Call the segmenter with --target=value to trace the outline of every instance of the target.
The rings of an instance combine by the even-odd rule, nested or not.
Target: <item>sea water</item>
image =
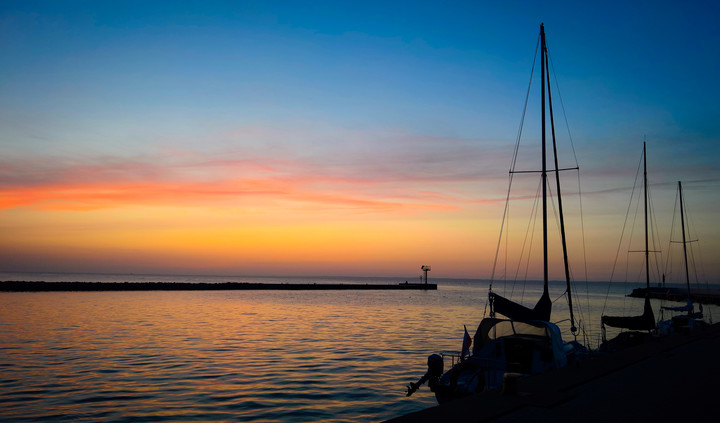
[[[379,421],[436,405],[434,397],[426,386],[407,399],[404,387],[425,373],[426,356],[434,352],[460,350],[465,325],[471,335],[486,312],[488,281],[436,280],[438,291],[152,291],[0,293],[0,421],[139,421],[356,422]],[[91,281],[120,282],[168,281],[183,282],[399,283],[399,278],[236,278],[207,276],[0,274],[0,280]],[[589,283],[580,287],[575,307],[588,335],[580,342],[599,343],[599,317],[603,306],[609,314],[642,309],[642,300],[626,299],[630,286]],[[554,301],[553,320],[558,322],[566,339],[571,339],[563,284],[553,283],[550,290]],[[542,284],[530,283],[511,289],[498,283],[494,289],[530,305],[539,297]]]

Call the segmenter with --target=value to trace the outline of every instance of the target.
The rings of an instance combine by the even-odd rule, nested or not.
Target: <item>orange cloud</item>
[[[260,206],[284,205],[289,207],[312,206],[350,210],[367,213],[399,211],[405,209],[456,210],[459,203],[466,202],[467,193],[447,194],[413,187],[413,181],[384,180],[381,173],[359,178],[354,176],[306,166],[304,162],[270,159],[247,160],[215,159],[202,156],[193,161],[178,161],[171,157],[154,161],[149,159],[140,160],[99,158],[85,162],[36,158],[20,160],[0,166],[0,209],[27,207],[45,210],[73,210],[82,211],[134,205],[199,206],[241,205],[250,202]]]

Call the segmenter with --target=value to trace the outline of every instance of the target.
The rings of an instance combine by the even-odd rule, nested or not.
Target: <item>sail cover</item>
[[[490,299],[493,303],[494,311],[503,315],[512,320],[521,321],[530,321],[534,320],[549,321],[551,313],[552,305],[548,292],[545,290],[543,294],[533,309],[524,306],[514,302],[494,293],[490,292]]]
[[[645,297],[644,311],[642,315],[638,316],[631,316],[627,317],[621,316],[602,316],[601,319],[602,324],[613,327],[619,328],[623,328],[631,330],[650,330],[655,329],[655,320],[649,297]]]
[[[694,308],[692,301],[688,300],[685,306],[678,306],[672,307],[674,306],[663,306],[662,308],[663,310],[678,311],[687,311],[691,312],[695,309]]]

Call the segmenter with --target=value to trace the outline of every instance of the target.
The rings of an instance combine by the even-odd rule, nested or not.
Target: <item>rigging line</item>
[[[582,198],[582,194],[580,174],[579,168],[577,174],[578,184],[578,193],[580,212],[581,230],[582,246],[583,256],[584,270],[586,290],[586,298],[587,308],[588,314],[590,311],[589,284],[588,277],[587,254],[585,233],[584,218]],[[591,331],[593,326],[590,323],[588,330]]]
[[[508,196],[506,205],[508,210],[507,216],[505,217],[504,236],[501,232],[501,240],[498,241],[504,240],[504,250],[503,273],[502,277],[503,281],[503,296],[507,291],[508,269],[508,254],[510,231],[510,202],[509,197],[512,184],[512,180],[508,189]],[[500,241],[497,247],[500,248]]]
[[[697,268],[696,264],[697,262],[695,259],[694,250],[691,242],[688,254],[688,262],[691,268],[694,275],[695,285],[697,287],[699,287],[699,283],[697,281]]]
[[[503,215],[501,222],[500,235],[497,246],[491,274],[491,278],[489,286],[489,290],[492,291],[493,283],[495,280],[498,257],[503,238],[505,238],[507,243],[507,236],[503,237],[503,231],[507,231],[506,225],[506,221],[508,220],[510,201],[510,194],[513,181],[513,176],[514,175],[510,174],[509,179],[509,184],[504,208]],[[507,274],[507,271],[505,270],[504,274]]]
[[[569,264],[570,282],[572,286],[572,291],[568,293],[566,289],[565,294],[574,295],[574,298],[578,298],[579,293],[578,284],[575,278],[573,268],[571,264]],[[582,307],[581,308],[577,302],[578,306],[574,308],[580,318],[575,320],[580,331],[585,330],[580,326],[579,322],[585,319],[585,313]],[[589,300],[589,292],[586,290],[587,308],[588,313],[590,311]],[[586,281],[586,289],[590,289],[587,283],[587,278]],[[570,306],[570,302],[568,299],[568,307]],[[577,337],[576,333],[574,336]]]
[[[525,118],[530,95],[536,62],[540,44],[540,35],[538,35],[537,43],[531,69],[530,78],[527,90],[520,123],[517,134],[515,148],[511,165],[511,172],[515,170],[519,148],[521,138],[524,126],[524,122]]]
[[[673,253],[673,249],[671,248],[672,240],[674,234],[675,228],[676,215],[678,206],[679,196],[679,191],[676,191],[675,204],[674,204],[672,221],[671,222],[670,236],[668,248],[668,252],[667,256],[665,260],[665,266],[664,273],[668,275],[668,267],[671,262]]]
[[[512,173],[509,177],[509,185],[505,203],[498,242],[496,249],[496,252],[493,264],[489,286],[489,292],[492,292],[493,283],[495,279],[498,257],[502,243],[503,237],[503,230],[507,230],[505,224],[506,220],[509,216],[510,194],[510,189],[512,186],[513,175],[512,177]],[[488,303],[486,300],[485,305],[483,312],[483,316],[485,317],[487,311]],[[507,275],[507,258],[506,256],[504,274]],[[506,243],[508,237],[506,235]],[[492,308],[491,311],[492,314]]]
[[[505,229],[505,224],[509,213],[510,193],[510,188],[512,187],[513,177],[510,173],[509,180],[509,185],[504,208],[503,215],[501,222],[500,235],[497,246],[492,270],[491,274],[491,278],[489,286],[489,290],[492,291],[493,283],[495,279],[496,269],[500,247],[502,243],[503,237],[503,231],[507,229]]]
[[[547,46],[547,39],[546,42],[546,54],[553,76],[555,82],[556,92],[560,100],[560,104],[568,135],[576,166],[575,168],[579,170],[579,161],[578,161],[570,128],[565,107],[560,89],[560,85],[558,81],[553,60],[550,54],[550,50]],[[583,253],[585,273],[586,291],[586,298],[588,305],[588,311],[589,309],[589,288],[587,274],[587,266],[584,229],[584,223],[582,220],[582,202],[580,199],[582,235],[583,247]],[[580,194],[580,189],[579,172],[578,173],[578,178],[579,196]],[[568,297],[568,303],[571,304],[571,299]],[[569,296],[573,294],[570,292]]]
[[[636,225],[638,224],[638,217],[640,208],[644,205],[644,201],[642,197],[645,195],[644,191],[645,190],[641,188],[638,194],[638,200],[637,200],[631,228],[630,238],[628,248],[632,246],[633,239],[635,232]],[[634,280],[640,281],[646,262],[646,256],[644,253],[640,268],[638,268],[638,273],[633,277],[633,281]],[[626,275],[629,275],[632,269],[630,267],[630,253],[637,251],[628,250],[628,265]],[[639,250],[636,252],[643,252],[646,250]],[[643,226],[642,222],[639,226]],[[626,279],[626,283],[627,281],[630,279]]]
[[[527,258],[525,262],[525,271],[523,277],[523,283],[520,301],[523,301],[528,278],[530,264],[532,253],[532,248],[534,244],[534,236],[536,232],[535,228],[537,224],[539,207],[539,193],[541,190],[541,184],[541,179],[538,183],[538,187],[536,191],[535,200],[528,224],[529,226],[532,222],[532,229],[525,234],[527,239],[527,233],[529,232],[531,236],[530,241],[530,245],[528,249]],[[518,268],[520,267],[522,260],[522,254],[518,264]],[[516,275],[513,288],[517,280],[517,272]]]
[[[586,251],[584,247],[584,235],[583,237],[583,254],[585,261],[584,267],[585,271],[586,293],[586,299],[587,303],[588,311],[590,310],[589,297],[589,287],[587,279],[587,264],[585,255]],[[560,226],[558,209],[555,208],[554,196],[550,196],[553,213],[555,219],[556,227]],[[569,272],[570,276],[570,282],[576,295],[579,291],[577,289],[577,284],[574,278],[572,270],[572,265],[568,263]],[[584,318],[583,313],[581,308],[577,308],[581,318]],[[579,171],[578,173],[578,191],[580,195]],[[573,292],[568,293],[568,289],[566,287],[565,293],[573,296]],[[568,297],[568,305],[570,308],[570,300]],[[549,185],[549,190],[552,191],[552,187]],[[582,215],[582,205],[581,208],[581,217]],[[581,197],[580,200],[581,203]]]
[[[509,180],[509,184],[505,207],[501,224],[500,237],[496,251],[489,287],[489,290],[492,291],[492,287],[495,276],[498,256],[502,239],[503,228],[505,227],[505,220],[508,216],[510,193],[513,181],[512,172],[515,168],[519,149],[519,145],[522,134],[529,98],[536,61],[540,43],[540,36],[538,36],[535,52],[531,69],[530,78],[527,91],[517,135],[515,147],[511,163],[511,172]]]
[[[530,260],[532,253],[532,247],[534,243],[534,237],[536,221],[537,221],[538,200],[540,188],[539,183],[536,192],[525,232],[525,238],[524,238],[520,254],[517,261],[517,265],[512,279],[513,283],[509,296],[510,300],[514,295],[514,290],[519,278],[520,270],[524,262],[525,264],[525,271],[522,279],[527,282],[527,277]],[[521,302],[524,297],[525,287],[524,285],[521,294]],[[526,252],[527,247],[527,260],[524,259]],[[530,240],[528,244],[528,236],[530,236]]]
[[[701,285],[701,280],[700,275],[702,275],[705,282],[706,288],[709,288],[709,284],[704,276],[704,269],[703,264],[702,253],[700,250],[699,241],[697,247],[692,247],[692,243],[690,248],[693,261],[693,270],[695,274],[695,285],[699,288]],[[696,260],[696,255],[695,248],[697,248],[697,254],[698,258]],[[700,271],[698,271],[698,264],[699,262]]]
[[[552,213],[555,220],[556,226],[557,229],[558,227],[558,232],[560,227],[559,220],[559,213],[557,208],[556,210],[556,206],[555,199],[558,195],[553,195],[552,188],[551,184],[548,183],[548,197],[549,197],[552,210]]]
[[[508,203],[508,213],[504,236],[504,249],[505,259],[503,267],[504,292],[507,292],[507,283],[509,276],[509,260],[508,262],[510,251],[510,235],[514,229],[515,223],[511,220],[515,212],[514,204]]]
[[[651,252],[656,253],[653,256],[655,271],[657,272],[656,275],[659,275],[660,273],[659,265],[656,254],[661,254],[661,250],[657,250],[658,238],[658,232],[657,225],[655,217],[655,210],[653,204],[652,197],[652,193],[648,187],[648,211],[650,222],[650,227],[652,244],[652,248]]]
[[[559,216],[559,209],[555,207],[557,206],[554,200],[555,196],[550,195],[552,209],[554,218],[555,218],[556,227],[560,227]],[[554,299],[553,303],[564,296],[568,299],[567,303],[570,308],[570,301],[568,298],[569,295],[572,295],[572,293],[568,291],[567,286],[565,290],[555,301]],[[569,270],[570,276],[570,284],[575,285],[574,281],[572,277],[572,266],[568,263]],[[548,189],[552,195],[552,186],[548,183]],[[582,310],[578,309],[581,318],[583,318]]]
[[[658,231],[657,239],[658,251],[655,258],[655,264],[658,280],[658,285],[662,284],[662,267],[664,259],[664,254],[668,254],[661,249],[662,242],[659,235],[661,233]],[[655,230],[658,230],[657,221],[655,221],[655,226],[656,226]]]
[[[569,168],[549,169],[547,169],[547,172],[554,172],[558,171],[559,172],[573,170],[577,170],[580,168],[578,167],[571,167]],[[540,173],[543,171],[541,170],[526,170],[522,171],[511,171],[510,173],[516,174],[527,173]]]
[[[695,224],[695,220],[690,214],[686,205],[685,211],[686,220],[690,237],[691,238],[695,238],[697,241],[697,254],[698,260],[695,260],[695,249],[691,243],[691,249],[693,260],[693,270],[695,271],[695,275],[696,285],[700,287],[699,273],[702,273],[702,278],[705,280],[706,288],[709,288],[709,284],[705,276],[704,263],[702,252],[700,249],[699,238]],[[699,262],[700,272],[697,271],[697,264]],[[687,200],[683,203],[687,205]]]
[[[695,243],[691,241],[688,256],[688,261],[691,265],[692,270],[694,277],[694,285],[699,288],[700,284],[698,276],[697,266],[698,260],[696,260],[695,249],[693,245]],[[699,247],[698,249],[698,256],[699,254]]]
[[[575,279],[573,268],[571,264],[569,264],[570,282],[572,285],[573,291],[572,289],[571,295],[574,294],[577,296],[577,294],[579,291],[577,288],[577,283]],[[583,312],[581,307],[577,307],[577,310],[582,320],[584,317]],[[568,301],[568,305],[569,307],[569,303]],[[567,289],[566,292],[567,294]]]
[[[682,219],[687,215],[687,211],[682,201],[681,202],[680,206],[681,216],[682,235],[684,254],[684,263],[686,279],[686,284],[688,292],[688,301],[690,298],[690,283],[689,269],[690,265],[689,261],[689,257],[687,253],[687,240],[685,231],[685,227],[687,222]],[[678,192],[681,193],[681,183],[682,182],[678,181]],[[692,258],[692,241],[688,241],[691,242],[690,255],[691,260]],[[689,233],[687,233],[688,237],[692,238]],[[693,260],[693,271],[695,264]]]
[[[580,331],[585,331],[584,325],[580,324],[585,320],[586,314],[582,307],[577,307],[578,314],[580,317],[577,322],[578,327]],[[573,275],[572,266],[570,270],[571,274],[571,283],[573,286],[573,292],[571,295],[575,294],[577,299],[577,293],[579,292],[577,288],[577,284]],[[590,312],[589,303],[589,299],[588,301],[588,307],[587,311]],[[586,297],[589,297],[589,295],[586,291]]]
[[[554,62],[553,64],[552,58],[549,53],[549,48],[548,51],[548,57],[552,71],[556,86],[557,94],[559,97],[561,108],[566,126],[570,142],[571,147],[575,161],[577,167],[579,164],[575,150],[574,146],[574,142],[571,134],[569,124],[564,106],[563,100],[561,95],[560,88],[555,71]],[[547,39],[546,42],[547,45]]]
[[[631,193],[631,200],[628,205],[625,218],[621,232],[621,236],[618,245],[615,258],[607,288],[606,295],[601,313],[603,316],[606,309],[607,303],[609,297],[610,287],[614,277],[617,266],[620,253],[622,247],[622,243],[625,236],[625,231],[627,227],[628,220],[635,193],[637,186],[638,178],[642,164],[642,156],[636,172],[634,184]],[[626,281],[627,279],[627,265],[626,266]]]
[[[555,218],[556,227],[560,227],[559,216],[559,209],[556,208],[556,204],[554,200],[555,196],[549,195],[550,200],[551,198],[551,204],[554,218]],[[570,307],[570,301],[567,296],[572,295],[572,292],[568,292],[567,286],[565,290],[555,301],[554,299],[553,303],[564,296],[567,300],[568,307]],[[578,287],[574,279],[572,269],[572,265],[568,263],[569,270],[570,276],[570,282],[574,288]],[[578,308],[578,313],[583,320],[584,318],[584,314],[581,308]],[[552,187],[549,183],[548,188],[549,192],[552,194]],[[577,289],[572,289],[576,294],[578,291]],[[589,309],[589,297],[588,299],[588,311]],[[586,288],[590,288],[587,285]]]
[[[555,303],[556,302],[565,296],[565,293],[562,294],[554,299],[553,301],[552,299],[552,303]],[[568,321],[571,319],[565,319],[562,321],[566,320]]]

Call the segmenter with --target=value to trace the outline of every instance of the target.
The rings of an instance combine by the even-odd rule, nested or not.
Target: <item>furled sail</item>
[[[602,324],[613,327],[619,328],[623,328],[631,330],[651,330],[655,329],[655,320],[653,311],[650,302],[649,297],[645,297],[644,311],[642,315],[638,316],[631,316],[627,317],[623,316],[602,316],[601,320]]]
[[[546,289],[543,294],[533,309],[521,305],[494,293],[490,292],[490,299],[493,303],[494,311],[503,315],[510,319],[518,321],[530,321],[534,320],[549,321],[551,313],[552,303]]]

